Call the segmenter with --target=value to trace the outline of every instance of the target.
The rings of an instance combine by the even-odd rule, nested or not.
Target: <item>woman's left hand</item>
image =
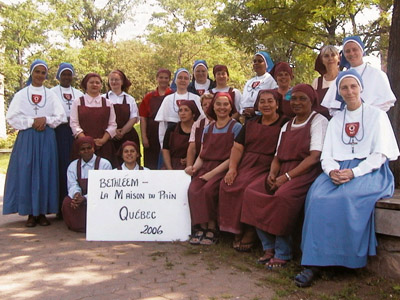
[[[116,134],[114,138],[118,140],[121,140],[123,138],[124,134],[122,131],[122,129],[117,129],[116,132]]]
[[[284,175],[280,175],[282,176],[277,177],[272,187],[271,188],[272,191],[276,190],[281,186],[288,181],[288,178]]]
[[[34,121],[32,125],[32,128],[38,131],[43,131],[45,129],[46,123],[46,117],[37,117],[39,118],[34,118]]]
[[[208,181],[214,176],[210,173],[212,172],[208,172],[204,174],[199,177],[201,179],[205,181]]]
[[[103,139],[99,138],[95,139],[94,138],[95,145],[100,148],[101,147],[103,146],[105,142],[104,143]]]

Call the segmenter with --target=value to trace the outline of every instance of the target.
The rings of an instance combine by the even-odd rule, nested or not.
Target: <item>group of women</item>
[[[247,82],[242,93],[228,86],[229,72],[225,65],[216,65],[213,69],[215,82],[209,78],[207,63],[203,60],[196,61],[193,67],[194,76],[191,83],[189,70],[177,69],[170,89],[171,72],[161,68],[157,73],[158,88],[144,97],[139,109],[145,166],[151,169],[185,170],[192,178],[188,193],[193,232],[190,238],[190,244],[211,245],[217,243],[220,230],[234,234],[233,247],[239,251],[250,251],[259,236],[264,252],[258,261],[270,269],[284,267],[292,258],[292,238],[296,228],[304,221],[301,246],[303,271],[295,277],[295,283],[301,287],[309,286],[323,266],[341,266],[359,268],[366,265],[368,255],[374,255],[376,246],[373,214],[375,201],[393,195],[394,181],[387,161],[397,159],[399,152],[392,128],[386,113],[396,100],[385,73],[363,62],[364,44],[358,36],[344,39],[342,57],[334,46],[322,47],[314,68],[322,75],[311,84],[298,84],[292,88],[293,72],[288,63],[280,62],[274,65],[267,52],[257,52],[252,61],[256,75]],[[35,62],[31,67],[32,83],[15,95],[6,117],[11,126],[20,130],[12,155],[7,177],[3,213],[17,213],[37,217],[39,225],[45,225],[45,214],[58,212],[53,200],[57,192],[54,173],[57,156],[55,137],[52,128],[59,128],[69,115],[71,134],[65,129],[60,134],[77,138],[88,135],[93,137],[98,155],[110,160],[114,167],[120,166],[122,161],[115,154],[116,149],[127,139],[139,145],[138,137],[132,126],[137,122],[138,112],[134,99],[126,93],[131,83],[119,69],[111,72],[108,79],[109,92],[101,96],[102,79],[98,74],[90,73],[83,78],[81,86],[85,91],[83,97],[60,79],[59,99],[42,85],[48,70],[44,62]],[[57,75],[62,79],[66,70],[72,80],[73,67],[65,63]],[[342,66],[348,70],[340,72]]]

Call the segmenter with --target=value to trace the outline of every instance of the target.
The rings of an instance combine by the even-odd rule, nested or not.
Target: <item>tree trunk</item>
[[[394,1],[392,20],[390,31],[389,46],[387,67],[389,80],[391,84],[392,89],[399,102],[400,100],[400,40],[400,1]],[[389,115],[396,137],[398,144],[400,140],[400,104],[397,102],[395,106],[390,110]],[[391,163],[391,167],[393,171],[395,178],[395,185],[397,189],[400,184],[400,160]]]

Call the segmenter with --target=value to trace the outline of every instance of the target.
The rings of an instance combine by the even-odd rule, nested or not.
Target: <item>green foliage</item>
[[[47,0],[48,4],[55,12],[61,30],[66,37],[73,37],[80,40],[83,43],[94,40],[105,40],[107,37],[112,38],[118,26],[124,23],[129,17],[130,9],[136,4],[136,0],[108,0],[104,6],[100,7],[95,4],[96,0]]]

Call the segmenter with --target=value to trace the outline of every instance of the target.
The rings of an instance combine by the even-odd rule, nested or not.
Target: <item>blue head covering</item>
[[[56,75],[56,79],[59,80],[60,80],[60,76],[63,71],[68,70],[72,72],[72,76],[74,76],[75,75],[74,68],[72,64],[63,62],[63,63],[60,64]]]
[[[350,37],[346,37],[343,41],[343,46],[342,44],[343,49],[344,49],[344,46],[349,42],[353,42],[357,44],[360,48],[364,55],[364,50],[365,46],[360,37],[358,36],[348,36]],[[343,50],[341,51],[340,67],[346,67],[346,69],[348,69],[352,66],[350,64],[345,57],[343,52],[345,51]]]
[[[264,60],[267,66],[267,72],[270,72],[271,70],[274,66],[274,64],[270,56],[267,52],[262,51],[258,51],[255,55],[257,55],[261,56]]]
[[[173,91],[177,91],[176,80],[178,76],[181,72],[185,72],[189,74],[190,77],[190,74],[188,70],[184,68],[180,68],[175,72],[173,80],[170,87]]]
[[[208,66],[206,61],[204,60],[196,60],[193,65],[193,73],[195,69],[200,65],[204,66],[208,71]]]
[[[363,86],[363,82],[362,78],[359,73],[355,70],[354,69],[350,69],[345,71],[339,73],[339,74],[336,79],[336,89],[337,87],[336,96],[336,100],[341,102],[341,106],[340,110],[343,110],[346,104],[343,98],[339,93],[339,88],[341,81],[345,78],[350,77],[355,79],[358,83],[362,91],[364,87]]]
[[[32,73],[34,69],[38,66],[44,66],[46,70],[46,78],[47,80],[47,76],[48,66],[46,62],[42,60],[38,59],[34,60],[30,67],[30,75],[26,83],[26,86],[30,85],[32,82]]]

